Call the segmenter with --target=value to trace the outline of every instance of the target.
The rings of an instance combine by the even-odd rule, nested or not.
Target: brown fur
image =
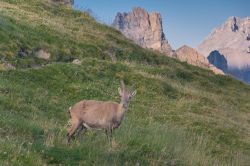
[[[124,115],[128,107],[129,100],[135,95],[135,92],[131,93],[130,93],[126,91],[125,90],[124,84],[122,84],[122,89],[118,89],[121,97],[121,102],[119,103],[108,101],[83,100],[77,103],[71,108],[69,110],[71,121],[71,126],[69,130],[68,131],[68,142],[80,126],[83,129],[101,129],[105,130],[108,137],[112,137],[112,133],[113,129],[115,129],[119,127],[124,117]]]

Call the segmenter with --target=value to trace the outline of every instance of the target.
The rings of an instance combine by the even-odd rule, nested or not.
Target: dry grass
[[[250,152],[250,121],[249,86],[243,84],[226,76],[215,76],[210,71],[191,66],[142,48],[134,44],[112,28],[99,24],[92,18],[85,13],[76,12],[66,8],[52,6],[45,1],[31,0],[33,1],[23,0],[18,1],[6,0],[0,2],[0,58],[16,66],[17,70],[0,72],[0,165],[160,165],[248,165]],[[84,135],[77,139],[70,145],[66,144],[66,134],[68,118],[67,108],[76,102],[82,99],[109,100],[120,101],[116,90],[122,78],[128,85],[135,85],[138,93],[132,102],[121,127],[115,131],[113,147],[110,146],[103,132],[89,131]],[[41,47],[52,54],[52,58],[47,61],[42,61],[35,58],[32,53],[24,57],[18,57],[18,51],[23,48],[30,52]],[[76,65],[69,63],[76,58],[82,60],[82,65]],[[40,68],[32,69],[32,65],[40,65]]]

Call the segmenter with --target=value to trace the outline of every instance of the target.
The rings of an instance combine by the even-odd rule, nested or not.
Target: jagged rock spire
[[[122,13],[118,12],[113,23],[113,27],[114,27],[120,31],[127,37],[131,39],[136,43],[141,46],[145,48],[151,48],[155,50],[159,51],[167,55],[172,56],[173,54],[172,48],[166,39],[166,37],[163,31],[162,20],[162,18],[160,14],[156,12],[154,12],[150,14],[145,10],[139,7],[135,7],[131,12],[127,13]]]

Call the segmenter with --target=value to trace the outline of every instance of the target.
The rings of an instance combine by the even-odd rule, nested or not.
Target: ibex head
[[[118,91],[120,95],[121,99],[121,104],[122,104],[124,109],[127,110],[129,105],[129,103],[133,96],[134,97],[136,93],[136,89],[135,91],[132,91],[126,90],[125,85],[123,81],[121,81],[121,85],[118,89]]]

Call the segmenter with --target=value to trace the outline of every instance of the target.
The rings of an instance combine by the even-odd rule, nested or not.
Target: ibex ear
[[[120,96],[122,96],[123,92],[121,88],[119,86],[118,91]]]
[[[137,91],[135,89],[135,91],[131,93],[131,97],[134,97],[136,95]]]

